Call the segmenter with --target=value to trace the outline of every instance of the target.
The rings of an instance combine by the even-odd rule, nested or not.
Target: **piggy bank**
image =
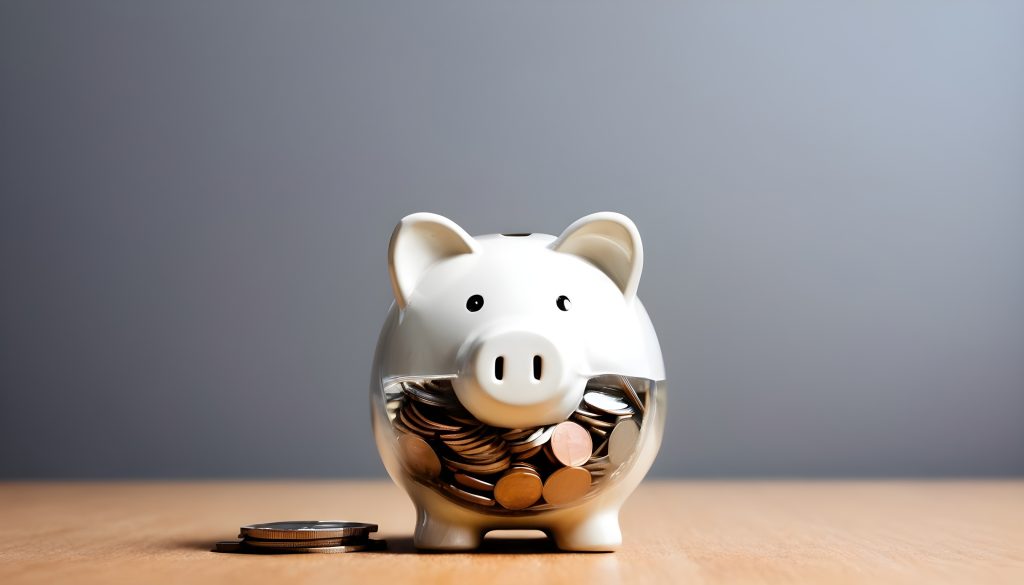
[[[394,300],[379,338],[371,382],[371,410],[376,443],[388,473],[409,495],[417,511],[414,544],[419,549],[462,550],[477,548],[487,531],[499,529],[539,529],[565,551],[610,551],[620,546],[619,509],[650,468],[660,445],[664,424],[665,371],[655,330],[637,294],[643,263],[642,241],[634,223],[621,214],[602,211],[572,222],[559,236],[519,233],[472,237],[453,221],[431,213],[416,213],[401,219],[389,242],[389,267]]]

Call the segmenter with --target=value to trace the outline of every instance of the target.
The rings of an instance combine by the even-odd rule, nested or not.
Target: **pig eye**
[[[556,306],[562,311],[568,311],[571,305],[571,301],[567,296],[562,295],[557,298],[556,302]]]
[[[474,312],[478,311],[482,308],[484,304],[484,300],[482,296],[478,294],[474,294],[468,298],[466,303],[466,307],[470,312]]]

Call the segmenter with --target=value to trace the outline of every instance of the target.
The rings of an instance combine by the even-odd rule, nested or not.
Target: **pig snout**
[[[560,390],[563,374],[563,360],[558,350],[549,339],[536,333],[524,331],[512,331],[479,340],[464,367],[471,372],[481,390],[500,402],[512,405],[527,405],[548,400]]]
[[[458,376],[454,385],[456,393],[463,405],[477,418],[486,423],[505,428],[521,428],[562,421],[571,414],[582,396],[585,379],[578,374],[579,358],[572,350],[573,344],[536,329],[511,328],[490,330],[469,341],[460,353]]]

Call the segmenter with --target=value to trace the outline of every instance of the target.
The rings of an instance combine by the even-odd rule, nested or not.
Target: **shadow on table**
[[[379,551],[380,553],[441,555],[452,554],[558,554],[564,552],[557,549],[549,538],[541,536],[533,537],[486,537],[478,549],[468,553],[464,551],[419,551],[415,547],[411,536],[387,538],[388,546],[386,550]]]
[[[489,537],[485,538],[480,548],[470,553],[463,551],[448,552],[442,551],[420,551],[415,548],[412,536],[386,537],[387,548],[381,550],[363,551],[358,554],[421,554],[434,555],[457,554],[577,554],[579,553],[565,553],[557,549],[549,538],[541,536],[519,537]],[[215,539],[200,540],[188,539],[169,543],[172,548],[179,549],[212,551]],[[267,556],[279,556],[277,553]]]

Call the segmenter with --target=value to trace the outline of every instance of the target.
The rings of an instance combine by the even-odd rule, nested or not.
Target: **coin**
[[[592,454],[593,445],[590,433],[578,424],[570,421],[566,421],[558,424],[551,435],[550,442],[552,453],[558,461],[567,466],[579,466],[586,462]]]
[[[494,495],[497,502],[507,509],[514,510],[520,510],[529,507],[540,499],[544,487],[540,477],[537,473],[523,469],[514,469],[505,474],[494,486]]]
[[[289,552],[322,553],[328,554],[380,550],[388,548],[385,540],[369,539],[365,544],[357,545],[328,546],[326,547],[312,547],[305,549],[289,549]]]
[[[624,419],[617,424],[610,434],[608,441],[608,459],[612,466],[617,466],[625,462],[635,450],[639,436],[640,430],[636,422],[631,419]]]
[[[523,437],[519,437],[515,439],[511,439],[505,438],[515,445],[526,444],[532,442],[538,438],[544,433],[545,429],[543,427],[539,427],[534,429],[527,435]]]
[[[357,536],[365,536],[378,530],[378,525],[357,522],[343,521],[324,521],[306,520],[304,521],[285,521],[249,525],[240,527],[240,535],[244,537],[276,540],[292,540],[334,538],[343,538]]]
[[[591,484],[591,475],[587,470],[580,467],[563,467],[552,473],[544,483],[542,494],[545,501],[554,505],[567,504],[577,500],[585,495]]]
[[[536,432],[532,434],[527,438],[520,441],[511,441],[509,450],[514,453],[522,453],[544,445],[549,441],[555,429],[555,425],[548,427],[539,427]]]
[[[477,457],[486,460],[494,460],[505,455],[507,450],[503,441],[499,437],[495,439],[476,445],[458,450],[458,452],[462,457],[467,458]]]
[[[526,451],[514,454],[517,460],[522,460],[529,459],[538,453],[543,449],[543,445],[539,445]]]
[[[539,473],[537,465],[524,461],[515,461],[511,466],[512,469],[522,469],[527,471],[531,471],[535,473]]]
[[[441,487],[448,492],[464,500],[484,506],[494,506],[495,502],[494,499],[481,495],[470,492],[449,484],[445,484]]]
[[[445,462],[451,469],[484,475],[500,472],[508,468],[511,461],[507,456],[502,459],[494,463],[482,464],[475,464],[458,461],[446,457]]]
[[[435,385],[425,386],[421,384],[413,382],[405,382],[403,386],[404,393],[409,396],[415,401],[429,405],[442,407],[454,404],[454,398],[441,390],[439,385]]]
[[[482,424],[473,426],[472,425],[456,433],[445,433],[440,435],[440,438],[445,441],[455,441],[468,438],[483,430]]]
[[[422,422],[431,429],[447,433],[456,432],[463,430],[463,425],[459,424],[455,425],[442,423],[438,419],[439,417],[426,415],[417,408],[414,404],[409,404],[410,415],[414,416],[418,422]]]
[[[433,438],[437,434],[436,430],[429,428],[412,413],[411,408],[404,407],[398,410],[397,419],[406,428],[416,434],[426,438]]]
[[[327,546],[301,547],[285,548],[264,548],[259,550],[263,551],[281,553],[340,553],[357,552],[376,549],[383,548],[383,541],[369,540],[366,544],[349,545]],[[251,545],[246,541],[245,546]]]
[[[453,478],[455,481],[463,486],[481,491],[493,491],[495,485],[475,477],[462,473],[454,473]]]
[[[624,383],[627,397],[629,398],[638,412],[643,415],[645,409],[643,403],[628,377],[624,376],[619,376],[620,380]]]
[[[528,436],[532,435],[536,430],[531,428],[529,429],[513,429],[506,432],[501,436],[508,441],[517,441]]]
[[[613,414],[632,412],[632,408],[624,401],[613,395],[599,391],[590,391],[585,393],[584,400],[588,405],[601,411]]]
[[[397,439],[402,458],[410,472],[414,475],[421,478],[435,478],[440,474],[441,466],[437,455],[431,446],[421,437],[411,434],[403,434]]]
[[[605,477],[613,476],[617,467],[636,450],[636,438],[630,440],[630,423],[636,430],[647,389],[622,376],[609,375],[592,378],[588,383],[582,399],[568,420],[558,424],[512,429],[494,427],[481,422],[462,406],[455,395],[451,379],[393,378],[386,384],[386,408],[397,437],[399,455],[410,474],[468,505],[507,510],[549,510],[582,497]],[[615,446],[623,451],[609,459],[610,437],[621,426]],[[539,484],[541,497],[532,497]],[[585,467],[577,471],[563,471],[575,467]],[[550,503],[549,496],[559,503]]]
[[[580,425],[609,429],[615,426],[615,422],[602,419],[595,416],[588,416],[580,414],[574,414],[573,416]]]
[[[286,540],[282,539],[274,540],[247,538],[242,542],[246,545],[261,548],[299,548],[333,546],[342,546],[363,545],[368,541],[368,537],[364,536],[354,536],[354,537],[293,540]]]

